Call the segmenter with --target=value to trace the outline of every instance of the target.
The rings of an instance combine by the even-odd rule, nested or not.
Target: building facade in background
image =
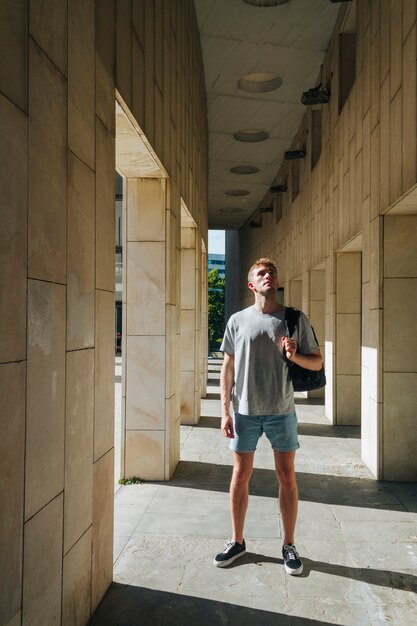
[[[222,278],[225,278],[225,254],[218,254],[208,252],[208,271],[215,269],[218,270],[219,274]]]

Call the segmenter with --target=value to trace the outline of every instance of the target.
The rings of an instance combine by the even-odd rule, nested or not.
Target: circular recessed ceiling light
[[[234,196],[244,196],[249,195],[250,192],[246,190],[240,189],[231,189],[225,191],[225,195]]]
[[[254,166],[248,165],[242,165],[238,166],[232,167],[230,171],[233,173],[240,174],[251,174],[259,172],[259,168]]]
[[[244,142],[259,142],[268,139],[269,135],[266,131],[255,129],[257,130],[250,130],[240,131],[234,134],[234,138],[239,141]]]
[[[244,210],[242,208],[234,207],[227,207],[225,208],[221,208],[220,211],[221,213],[234,214],[240,213]]]
[[[244,0],[244,2],[257,7],[271,7],[286,3],[290,0]]]
[[[257,73],[247,74],[238,80],[238,87],[246,92],[255,93],[264,93],[273,91],[282,85],[282,81],[280,77],[271,73],[263,72],[259,72]]]

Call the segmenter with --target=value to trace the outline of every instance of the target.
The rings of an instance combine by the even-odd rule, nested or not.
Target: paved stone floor
[[[284,625],[338,624],[357,626],[389,623],[408,626],[417,622],[417,484],[376,483],[360,460],[360,430],[354,427],[329,426],[319,402],[296,398],[301,448],[297,454],[297,469],[300,494],[300,504],[296,544],[304,562],[304,571],[301,577],[291,577],[285,574],[280,553],[282,530],[278,509],[276,484],[269,442],[262,439],[256,454],[245,534],[248,553],[227,569],[214,568],[212,560],[230,534],[228,489],[231,472],[231,455],[219,429],[220,406],[218,396],[219,361],[210,362],[210,384],[208,398],[204,400],[200,423],[194,427],[182,427],[181,461],[171,481],[120,487],[115,496],[115,547],[114,582],[92,620],[93,626],[170,625]]]

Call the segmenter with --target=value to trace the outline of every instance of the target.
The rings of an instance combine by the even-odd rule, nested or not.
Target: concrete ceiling
[[[320,69],[341,5],[325,0],[291,0],[273,7],[254,6],[244,0],[194,0],[201,41],[206,85],[209,133],[209,228],[239,228],[261,203],[281,165],[284,152],[289,149],[306,110],[300,101],[302,92],[314,86],[320,74]],[[272,91],[260,93],[246,92],[238,86],[238,80],[249,74],[271,74],[282,79],[282,85]],[[266,140],[259,142],[242,142],[235,139],[234,133],[245,130],[264,130],[270,135]],[[259,172],[248,174],[231,173],[231,167],[249,165],[259,168]],[[227,195],[237,190],[248,191],[247,195]]]

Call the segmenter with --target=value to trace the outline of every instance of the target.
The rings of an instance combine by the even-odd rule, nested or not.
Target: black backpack
[[[302,367],[287,359],[284,351],[284,357],[288,366],[288,375],[293,385],[294,391],[309,391],[321,388],[325,386],[326,382],[325,372],[323,367],[318,371],[309,370]],[[291,307],[286,307],[285,314],[285,319],[287,323],[290,337],[292,337],[299,320],[300,315],[300,311]],[[313,327],[311,327],[316,341],[318,343]]]

